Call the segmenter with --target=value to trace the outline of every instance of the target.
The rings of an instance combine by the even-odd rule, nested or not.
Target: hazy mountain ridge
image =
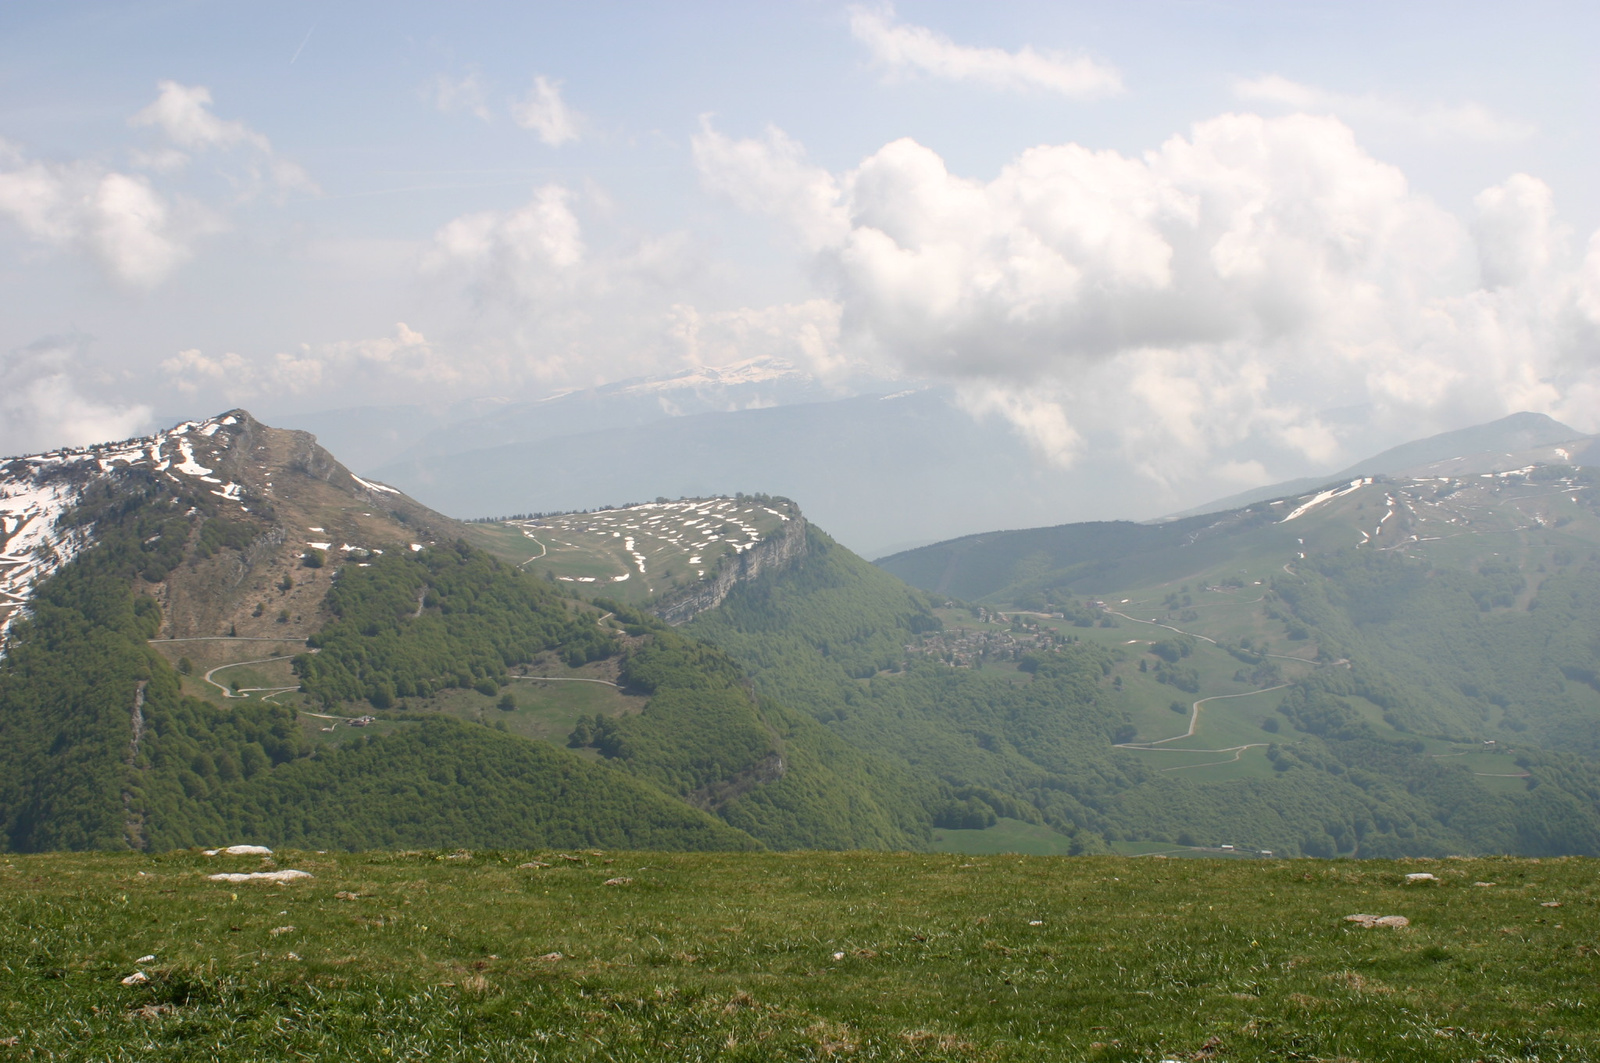
[[[1264,501],[1300,494],[1321,486],[1357,477],[1441,474],[1453,472],[1497,472],[1538,464],[1600,465],[1600,436],[1585,435],[1542,414],[1522,412],[1488,423],[1444,433],[1396,446],[1325,476],[1304,477],[1242,492],[1176,513],[1168,519],[1223,512]]]
[[[535,498],[546,511],[584,509],[661,496],[700,497],[759,491],[796,499],[811,518],[859,553],[881,553],[907,541],[929,541],[979,528],[1000,513],[1016,524],[1051,521],[1065,509],[1087,506],[1110,517],[1136,507],[1155,515],[1140,480],[1124,467],[1085,465],[1065,471],[1042,465],[1021,438],[1004,423],[976,421],[949,390],[925,388],[749,409],[697,413],[630,424],[625,418],[593,417],[578,431],[539,440],[415,458],[378,467],[374,473],[442,511],[489,516],[524,511]],[[959,485],[962,503],[947,505],[953,485]]]
[[[1119,747],[1148,770],[1182,773],[1193,789],[1171,806],[1129,787],[1105,809],[1139,838],[1177,840],[1183,821],[1247,824],[1253,837],[1274,829],[1253,810],[1224,799],[1229,787],[1256,789],[1306,768],[1320,774],[1328,838],[1318,829],[1295,844],[1309,853],[1404,851],[1429,834],[1445,846],[1502,846],[1525,852],[1572,845],[1586,851],[1600,840],[1600,811],[1593,797],[1600,772],[1600,646],[1589,634],[1600,627],[1600,474],[1565,463],[1502,468],[1516,459],[1499,452],[1474,463],[1454,456],[1410,476],[1360,476],[1291,498],[1154,525],[1083,524],[970,536],[883,559],[880,565],[931,591],[966,596],[1044,630],[1076,632],[1125,656],[1113,669],[1131,728]],[[1346,786],[1353,780],[1371,798],[1382,777],[1409,780],[1412,825],[1375,849],[1374,824],[1381,834],[1407,800],[1395,794],[1382,812]],[[1429,817],[1457,825],[1439,834]],[[1469,807],[1478,825],[1463,835]]]
[[[534,400],[484,399],[431,408],[420,406],[362,407],[282,416],[283,423],[315,432],[331,448],[350,457],[351,464],[370,470],[394,463],[463,453],[590,431],[599,426],[625,428],[685,416],[824,401],[895,390],[894,382],[859,376],[823,381],[782,359],[754,359],[718,367],[693,367],[662,376],[636,377],[594,387],[569,390]]]

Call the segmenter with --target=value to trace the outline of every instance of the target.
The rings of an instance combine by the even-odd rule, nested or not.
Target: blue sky
[[[1600,243],[1597,17],[1591,5],[1236,3],[563,4],[17,3],[0,8],[0,439],[7,453],[146,429],[162,418],[243,404],[265,416],[368,403],[516,397],[690,366],[780,356],[841,385],[859,373],[948,382],[1058,465],[1091,460],[1107,445],[1156,482],[1199,476],[1239,486],[1328,466],[1398,440],[1532,407],[1600,431]]]

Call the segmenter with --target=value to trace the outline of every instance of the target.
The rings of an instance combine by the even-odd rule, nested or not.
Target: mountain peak
[[[141,553],[143,589],[163,604],[167,634],[221,635],[233,630],[275,635],[278,616],[314,616],[326,588],[300,590],[295,581],[309,551],[323,551],[330,571],[388,546],[420,546],[458,535],[458,524],[412,501],[395,488],[354,475],[304,432],[268,427],[240,408],[200,420],[187,420],[147,436],[82,447],[69,447],[0,461],[0,638],[27,607],[33,587],[97,540],[95,524],[72,516],[95,487],[139,498],[139,506],[160,507],[160,525]]]

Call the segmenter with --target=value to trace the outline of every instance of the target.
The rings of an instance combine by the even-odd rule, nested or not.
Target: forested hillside
[[[614,763],[702,807],[712,808],[727,822],[778,848],[917,848],[926,843],[930,802],[943,787],[840,739],[783,698],[752,696],[741,666],[715,646],[672,630],[652,617],[617,607],[620,616],[648,642],[628,653],[621,666],[624,681],[653,695],[641,714],[580,723],[571,740],[573,745],[592,745]]]
[[[161,642],[163,577],[252,549],[251,527],[217,514],[217,504],[182,482],[131,469],[94,486],[62,525],[93,530],[91,544],[34,590],[31,616],[14,625],[0,672],[0,844],[11,850],[180,847],[242,837],[270,844],[355,848],[414,845],[593,845],[648,848],[919,847],[926,841],[931,814],[918,794],[940,792],[845,744],[809,716],[752,694],[741,668],[713,647],[620,605],[599,609],[561,595],[555,585],[461,543],[433,547],[372,549],[326,578],[318,614],[329,618],[293,660],[289,685],[257,688],[213,680],[213,674],[250,676],[276,659],[224,636]],[[551,669],[611,668],[617,687],[643,709],[581,719],[568,741],[531,741],[506,730],[521,678]],[[241,662],[196,675],[187,655],[202,649]],[[298,578],[305,584],[320,572],[308,563]],[[348,730],[369,720],[371,729],[359,738]]]
[[[1143,844],[1212,845],[1231,840],[1281,853],[1391,855],[1461,852],[1600,852],[1600,774],[1586,758],[1519,746],[1505,772],[1516,787],[1482,785],[1469,764],[1432,755],[1466,734],[1421,741],[1434,700],[1395,673],[1397,660],[1349,650],[1350,660],[1285,676],[1265,654],[1234,644],[1228,652],[1195,639],[1147,638],[1111,613],[1075,606],[1059,620],[1019,618],[980,625],[992,649],[963,657],[972,634],[935,630],[982,611],[949,610],[814,533],[812,548],[801,565],[768,581],[738,589],[722,607],[688,626],[747,665],[762,693],[806,708],[845,742],[950,788],[934,801],[936,825],[945,828],[984,827],[1002,818],[1042,824],[1066,836],[1075,852]],[[1232,672],[1221,690],[1240,697],[1263,685],[1277,691],[1236,723],[1259,737],[1222,750],[1140,748],[1147,726],[1181,730],[1193,697],[1179,693]],[[1418,616],[1396,616],[1392,653],[1408,653],[1406,639],[1463,657],[1486,649]],[[1282,572],[1279,636],[1292,625],[1303,643],[1314,639],[1310,589],[1298,614],[1286,608],[1293,578]],[[1140,708],[1141,698],[1178,696],[1166,725]],[[1530,660],[1528,672],[1561,675],[1549,651]],[[1379,574],[1373,583],[1406,601],[1406,581]],[[1551,608],[1548,635],[1572,620],[1571,608]],[[1560,582],[1564,599],[1587,595],[1585,578]],[[1322,653],[1330,663],[1342,654],[1331,627]],[[1403,729],[1364,713],[1388,705]],[[1470,585],[1458,590],[1474,618],[1480,614]]]
[[[1127,530],[1118,542],[1102,524],[979,535],[885,559],[884,565],[932,587],[957,587],[1024,624],[1095,641],[1139,666],[1114,668],[1112,678],[1136,736],[1121,755],[1149,772],[1143,781],[1100,806],[1110,833],[1137,840],[1275,839],[1278,850],[1369,855],[1457,851],[1545,853],[1600,852],[1600,640],[1600,524],[1594,471],[1554,465],[1477,473],[1457,459],[1447,475],[1360,479],[1234,512]]]
[[[99,492],[75,517],[95,524],[98,542],[38,588],[31,618],[15,625],[0,674],[0,838],[9,850],[182,847],[242,834],[268,843],[367,848],[384,845],[578,844],[680,848],[744,848],[759,843],[652,788],[559,749],[440,719],[369,740],[314,749],[290,708],[256,701],[219,707],[181,693],[179,675],[145,642],[160,628],[159,605],[133,587],[165,518],[166,489],[152,481],[132,490]],[[325,650],[306,657],[309,687],[329,702],[349,685],[380,700],[405,683],[470,684],[552,645],[575,656],[604,652],[607,639],[536,582],[464,548],[388,558],[340,585],[330,606],[344,615],[324,633]],[[420,630],[404,639],[368,617],[392,614],[424,578],[437,585],[452,613],[406,618]],[[485,652],[461,652],[470,642]]]
[[[304,694],[286,694],[300,709],[244,692],[206,701],[184,692],[196,684],[151,643],[164,627],[160,601],[176,572],[192,584],[203,566],[246,566],[261,537],[274,544],[272,514],[229,515],[238,505],[200,483],[134,467],[101,477],[58,519],[57,535],[79,534],[86,546],[32,589],[28,616],[13,623],[0,660],[0,845],[10,850],[183,847],[243,835],[265,842],[326,846],[546,844],[745,849],[761,843],[661,790],[560,748],[484,727],[419,716],[364,740],[323,742],[308,707],[360,705],[369,714],[403,698],[438,690],[498,691],[508,669],[546,651],[579,663],[616,652],[615,636],[543,583],[464,546],[360,551],[324,588],[318,611],[332,618],[298,660]],[[295,582],[315,588],[322,554],[309,550]],[[167,644],[184,650],[232,640],[212,637]]]

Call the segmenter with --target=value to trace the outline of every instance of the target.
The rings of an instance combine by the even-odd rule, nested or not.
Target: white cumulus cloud
[[[21,151],[0,141],[0,215],[9,216],[22,233],[38,244],[86,253],[115,280],[133,287],[153,287],[190,255],[194,240],[221,227],[216,215],[188,201],[175,202],[159,193],[146,177],[108,170],[92,162],[56,163],[27,158]]]
[[[1086,57],[1075,57],[1053,52],[1040,52],[1028,45],[1014,52],[992,47],[963,46],[928,28],[895,21],[892,7],[875,10],[864,7],[851,8],[850,24],[853,37],[869,49],[874,61],[891,76],[924,75],[954,81],[970,82],[1005,91],[1040,91],[1056,93],[1075,99],[1088,99],[1117,94],[1124,88],[1117,68]]]
[[[804,147],[777,128],[769,126],[762,140],[732,140],[714,129],[708,117],[702,117],[700,130],[692,142],[694,159],[707,187],[730,198],[740,208],[753,213],[767,213],[787,220],[810,250],[835,245],[848,234],[850,227],[838,181],[824,169],[806,163]]]
[[[32,158],[19,147],[0,141],[0,209],[32,243],[86,255],[116,281],[134,288],[150,288],[160,283],[193,254],[200,239],[228,227],[222,211],[173,190],[174,175],[191,165],[195,153],[232,153],[238,162],[220,171],[246,201],[266,186],[282,194],[295,190],[316,192],[316,186],[300,166],[276,154],[267,138],[241,122],[221,119],[210,111],[211,97],[207,88],[163,80],[156,100],[129,118],[132,127],[153,129],[161,138],[152,146],[131,152],[140,173],[125,173],[93,160],[61,162]]]
[[[570,288],[586,252],[579,220],[571,208],[571,194],[565,187],[553,183],[537,189],[528,203],[511,211],[484,211],[458,217],[439,229],[425,263],[430,270],[440,271],[453,269],[463,271],[481,295],[505,298],[541,300]]]
[[[1411,189],[1401,171],[1368,155],[1347,125],[1332,117],[1231,114],[1211,119],[1137,157],[1068,144],[1029,148],[987,181],[952,174],[939,154],[909,139],[890,142],[845,174],[809,165],[800,146],[774,129],[757,139],[733,140],[704,127],[695,151],[706,187],[751,210],[779,216],[836,287],[843,349],[872,355],[904,371],[963,382],[971,410],[1003,416],[1044,455],[1070,463],[1091,437],[1114,438],[1126,457],[1149,476],[1166,482],[1207,467],[1257,477],[1252,460],[1290,471],[1358,456],[1378,431],[1409,438],[1527,408],[1576,418],[1581,429],[1600,427],[1575,401],[1600,384],[1600,354],[1590,322],[1600,273],[1594,249],[1582,270],[1566,251],[1548,187],[1520,174],[1478,196],[1476,218],[1459,219]],[[1334,407],[1365,407],[1371,415],[1358,425],[1322,416]]]
[[[280,193],[295,191],[316,193],[318,188],[307,172],[299,165],[278,155],[267,137],[238,120],[224,120],[211,112],[212,95],[206,86],[186,86],[170,79],[158,83],[158,98],[131,117],[128,123],[137,128],[151,128],[160,132],[171,145],[139,157],[154,169],[174,170],[189,160],[185,152],[231,152],[242,149],[251,160],[248,166],[249,186],[246,194],[253,193],[253,186],[269,181]]]
[[[536,132],[544,143],[553,147],[578,139],[581,116],[569,108],[561,96],[561,83],[541,75],[536,77],[528,95],[524,99],[514,102],[511,109],[512,118],[520,127]]]
[[[0,359],[0,454],[10,455],[131,437],[148,428],[152,411],[144,404],[117,404],[84,395],[80,387],[82,369],[75,342],[46,338]]]
[[[1478,212],[1473,228],[1484,286],[1492,288],[1518,284],[1537,277],[1551,265],[1563,235],[1557,222],[1553,193],[1545,183],[1527,174],[1514,174],[1504,184],[1481,191],[1473,200]]]

